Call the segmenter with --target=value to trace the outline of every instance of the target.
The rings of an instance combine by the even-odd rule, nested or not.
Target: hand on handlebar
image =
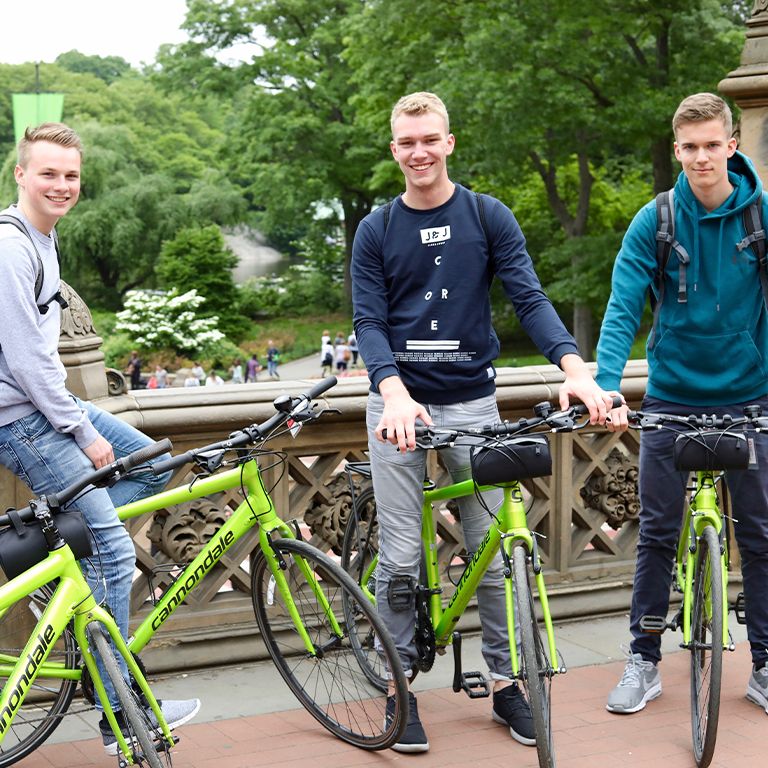
[[[567,411],[572,397],[583,403],[589,411],[590,419],[590,424],[605,424],[608,415],[612,408],[612,395],[602,390],[594,380],[590,372],[578,357],[579,366],[565,365],[567,358],[576,358],[576,355],[565,355],[560,363],[566,373],[566,378],[559,390],[559,403],[562,411]]]
[[[622,404],[620,407],[611,409],[605,422],[606,429],[611,432],[622,432],[627,430],[629,426],[629,408],[622,398]],[[610,394],[620,397],[622,396],[617,392]]]
[[[418,418],[426,426],[431,426],[433,422],[429,414],[423,406],[411,398],[407,390],[398,377],[389,377],[379,382],[379,390],[384,400],[384,409],[381,419],[376,427],[375,432],[377,439],[382,442],[388,441],[397,446],[400,451],[415,450],[416,446],[415,430],[415,423]],[[386,438],[382,433],[386,430]]]

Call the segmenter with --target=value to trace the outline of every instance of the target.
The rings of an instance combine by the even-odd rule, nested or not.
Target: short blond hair
[[[447,109],[444,103],[436,94],[429,92],[415,92],[400,98],[394,106],[392,110],[390,123],[393,136],[394,136],[394,124],[396,119],[403,114],[416,116],[431,112],[442,117],[445,123],[446,134],[450,133],[449,124],[449,117]]]
[[[722,121],[729,139],[733,134],[733,120],[731,111],[727,103],[720,97],[711,93],[704,92],[695,94],[687,97],[680,103],[673,117],[672,123],[673,133],[677,136],[678,129],[683,125],[690,123],[704,122],[715,119]]]
[[[62,123],[47,122],[35,127],[28,127],[18,144],[18,165],[23,168],[27,167],[32,144],[43,141],[49,142],[67,148],[76,148],[82,158],[82,143],[77,133],[66,125]]]

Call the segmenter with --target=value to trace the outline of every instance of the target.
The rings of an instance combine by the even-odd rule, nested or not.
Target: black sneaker
[[[493,693],[493,702],[492,717],[494,721],[508,726],[512,737],[521,744],[535,746],[536,740],[532,717],[529,705],[516,682]]]
[[[426,752],[429,748],[429,743],[419,718],[416,699],[413,693],[408,691],[409,709],[407,726],[399,741],[390,748],[396,751],[406,753]],[[386,715],[387,719],[391,719],[394,715],[395,703],[395,696],[387,696]]]

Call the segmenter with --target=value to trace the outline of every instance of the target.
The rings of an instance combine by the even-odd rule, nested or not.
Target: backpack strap
[[[744,224],[746,235],[744,239],[736,245],[739,252],[751,246],[758,261],[758,270],[764,301],[768,307],[768,267],[766,253],[766,235],[762,221],[762,195],[760,201],[752,203],[743,213]]]
[[[650,298],[653,314],[653,320],[648,342],[649,349],[654,346],[657,325],[664,294],[664,278],[668,261],[674,249],[679,263],[678,292],[677,303],[687,303],[687,266],[690,262],[690,257],[686,250],[675,238],[674,190],[670,189],[656,196],[656,216],[657,224],[656,241],[657,245],[656,254],[657,258],[656,279],[656,296],[651,291]]]
[[[484,234],[489,254],[492,255],[492,245],[487,224],[483,196],[479,193],[475,193],[475,197],[481,224]]]
[[[54,300],[58,303],[62,309],[68,308],[68,303],[58,289],[49,300],[43,303],[38,303],[42,290],[44,278],[44,269],[42,259],[36,246],[34,239],[22,221],[15,217],[7,214],[4,214],[0,216],[0,224],[10,224],[27,236],[33,248],[36,257],[37,265],[35,281],[35,299],[38,309],[41,314],[45,314],[49,311],[49,306]],[[61,268],[61,256],[58,243],[58,237],[54,229],[52,235],[59,268]]]
[[[385,205],[383,214],[384,220],[384,232],[386,233],[388,227],[393,201],[389,200]]]

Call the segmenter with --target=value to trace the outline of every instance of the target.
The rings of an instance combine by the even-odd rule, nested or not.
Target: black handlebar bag
[[[9,580],[24,572],[48,556],[48,548],[42,531],[38,522],[24,523],[17,519],[16,524],[0,531],[0,566]],[[82,513],[77,510],[68,510],[56,514],[54,518],[55,523],[62,537],[71,548],[77,560],[88,556],[93,553],[90,533]]]
[[[544,435],[509,438],[496,444],[473,447],[470,453],[472,475],[476,484],[481,486],[492,485],[501,485],[525,479],[552,475],[552,460],[548,440]]]
[[[689,471],[744,470],[749,466],[749,446],[746,436],[742,433],[724,433],[720,431],[690,431],[682,433],[676,437],[673,448],[675,469]]]

